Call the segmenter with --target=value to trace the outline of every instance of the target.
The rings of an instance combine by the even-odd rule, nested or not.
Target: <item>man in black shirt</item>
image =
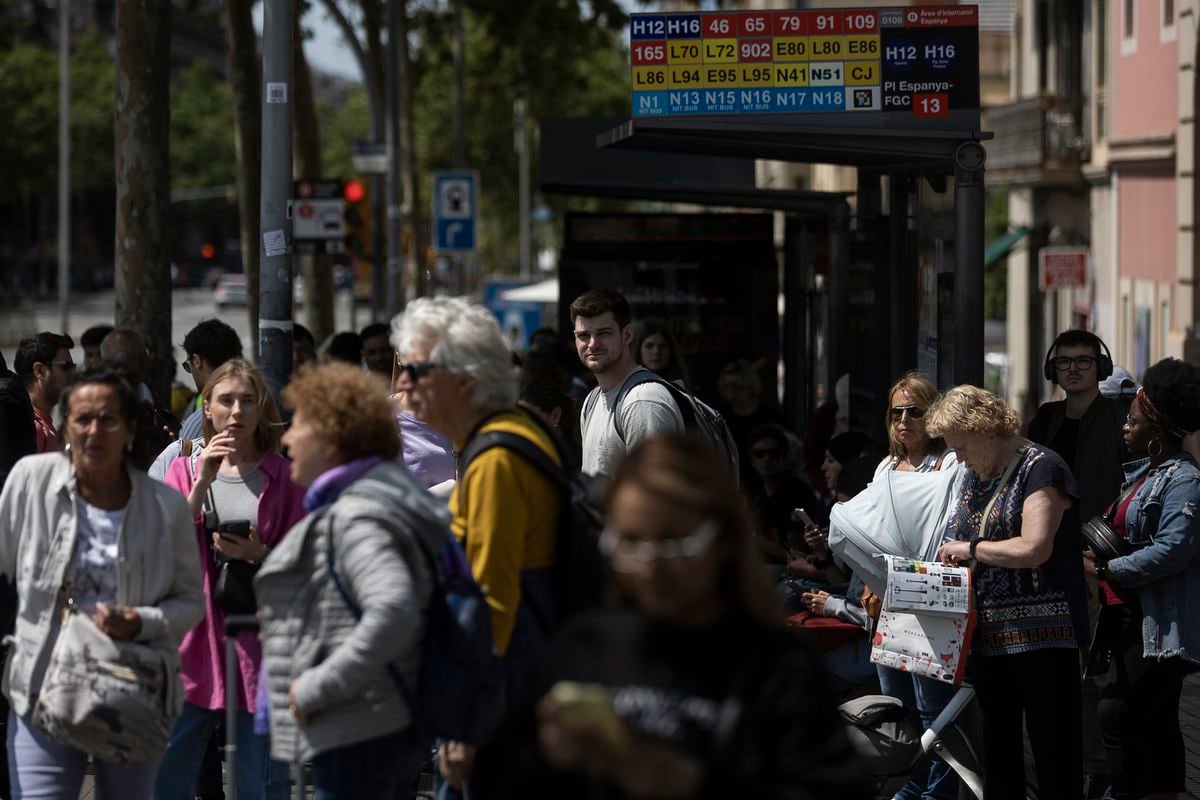
[[[1081,523],[1103,513],[1117,497],[1124,478],[1122,464],[1125,459],[1122,432],[1126,411],[1122,404],[1101,394],[1099,384],[1113,373],[1113,362],[1106,346],[1094,333],[1078,330],[1069,330],[1059,335],[1048,351],[1044,366],[1045,377],[1059,385],[1065,392],[1065,400],[1043,403],[1028,427],[1028,438],[1056,452],[1067,464],[1075,475],[1079,488],[1078,517]],[[1103,746],[1096,733],[1095,714],[1098,691],[1094,679],[1086,678],[1083,685],[1084,739],[1084,764],[1089,777],[1088,797],[1098,796],[1107,782],[1107,763]],[[1094,629],[1099,610],[1098,590],[1092,562],[1084,562],[1088,580],[1089,622]]]
[[[796,508],[802,508],[814,519],[820,507],[814,492],[804,481],[790,474],[787,469],[788,437],[780,425],[765,425],[754,429],[748,438],[748,453],[755,477],[747,485],[755,522],[754,531],[763,550],[772,561],[784,564],[788,559],[787,532],[790,526],[799,532],[803,531],[803,524],[791,525],[791,513]],[[806,549],[801,538],[797,543],[802,549]]]

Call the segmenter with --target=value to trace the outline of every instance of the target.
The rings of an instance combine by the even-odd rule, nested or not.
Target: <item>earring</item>
[[[69,456],[71,454],[72,446],[70,442],[67,442],[65,445],[63,450],[64,454]]]
[[[1147,452],[1153,459],[1161,456],[1163,449],[1163,445],[1160,439],[1156,437],[1147,446]],[[1154,444],[1158,444],[1158,451],[1156,452],[1151,449]]]
[[[131,453],[133,449],[134,444],[133,441],[128,441],[125,450],[127,453]]]

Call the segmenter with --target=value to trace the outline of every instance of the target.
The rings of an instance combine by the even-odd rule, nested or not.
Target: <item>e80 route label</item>
[[[979,109],[978,16],[977,6],[915,6],[886,8],[642,14],[631,14],[630,33],[632,112],[635,117],[706,114],[898,111],[917,120],[947,117],[951,111]]]

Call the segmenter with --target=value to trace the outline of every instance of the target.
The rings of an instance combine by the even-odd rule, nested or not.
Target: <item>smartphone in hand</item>
[[[249,539],[251,524],[248,520],[240,520],[221,523],[218,527],[218,534],[227,539]]]

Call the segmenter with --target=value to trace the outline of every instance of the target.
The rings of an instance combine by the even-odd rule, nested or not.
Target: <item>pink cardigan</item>
[[[185,637],[180,647],[181,675],[188,702],[205,709],[225,709],[225,655],[224,612],[213,604],[212,593],[219,573],[213,558],[211,537],[204,531],[203,512],[195,525],[205,602],[205,617]],[[263,477],[256,527],[259,539],[270,548],[276,546],[295,523],[306,515],[303,505],[304,490],[289,479],[290,462],[278,454],[269,454],[262,459],[258,468]],[[239,710],[253,711],[261,658],[261,646],[255,632],[241,632],[235,643],[240,676],[240,690],[237,701]],[[192,489],[195,464],[192,458],[177,457],[170,465],[163,482],[187,496]]]

